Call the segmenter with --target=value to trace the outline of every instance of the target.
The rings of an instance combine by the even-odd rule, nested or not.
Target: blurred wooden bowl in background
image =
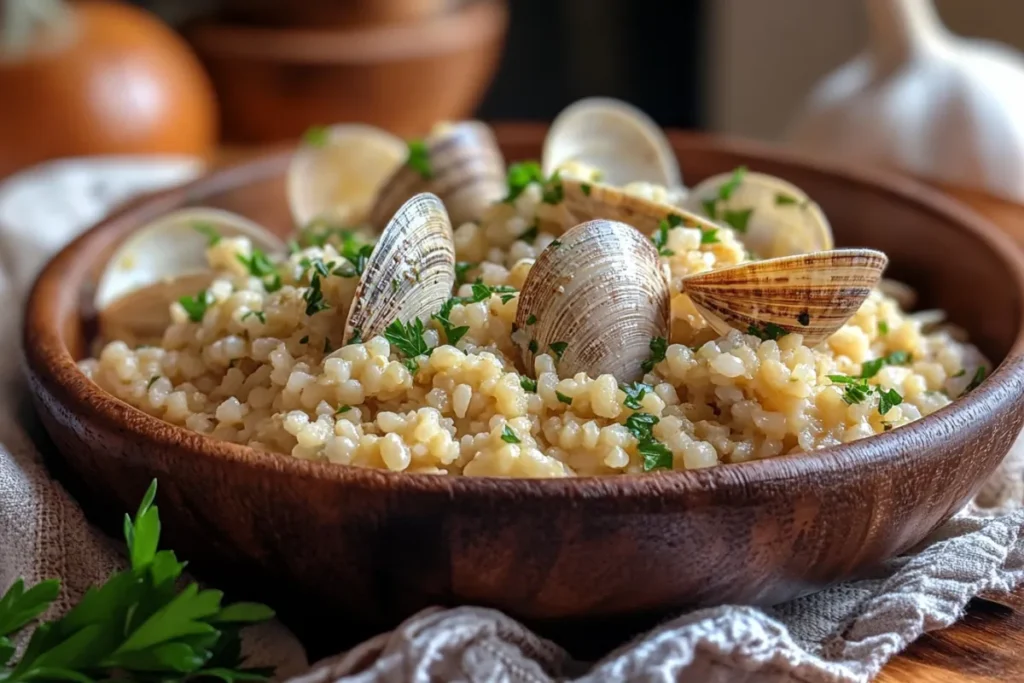
[[[311,125],[351,121],[368,122],[405,137],[424,134],[436,121],[470,116],[484,95],[498,65],[508,23],[506,0],[479,0],[440,14],[414,21],[357,28],[271,28],[212,22],[195,26],[186,33],[205,64],[218,93],[224,141],[231,143],[259,143],[294,139]]]
[[[438,15],[464,4],[467,0],[293,0],[289,2],[278,0],[222,0],[224,19],[231,22],[272,27],[307,27],[312,28],[335,27],[359,27],[422,20]]]

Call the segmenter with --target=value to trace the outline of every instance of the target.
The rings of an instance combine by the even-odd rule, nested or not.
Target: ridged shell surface
[[[561,184],[563,197],[554,213],[563,229],[591,220],[602,219],[625,223],[648,235],[654,232],[662,221],[673,215],[680,217],[684,226],[705,229],[717,229],[721,226],[702,216],[673,205],[661,203],[628,193],[619,188],[601,183],[592,183],[571,179],[562,179]]]

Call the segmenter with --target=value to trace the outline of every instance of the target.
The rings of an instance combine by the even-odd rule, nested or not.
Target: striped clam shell
[[[682,225],[707,230],[722,227],[707,218],[670,204],[661,203],[628,193],[619,188],[600,183],[593,183],[571,179],[561,179],[563,197],[558,206],[557,219],[563,229],[591,220],[603,219],[625,223],[648,235],[657,229],[661,221],[672,215],[683,218]]]
[[[386,226],[365,266],[348,314],[344,336],[346,342],[356,337],[366,340],[383,333],[386,327],[396,320],[406,324],[418,318],[425,322],[450,297],[455,280],[455,252],[451,224],[444,206],[437,196],[421,192],[402,205]]]
[[[834,249],[834,241],[830,224],[821,209],[798,187],[782,179],[761,173],[745,172],[726,200],[719,197],[722,186],[735,181],[734,173],[725,173],[708,178],[692,188],[682,206],[692,211],[703,214],[713,205],[716,219],[721,220],[725,211],[749,212],[745,231],[737,235],[747,248],[761,258],[772,258]]]
[[[516,321],[519,330],[517,340],[525,372],[533,376],[535,357],[543,352],[557,358],[558,345],[566,344],[557,363],[559,375],[564,377],[584,372],[592,376],[611,374],[620,382],[632,382],[644,375],[640,365],[649,357],[651,338],[668,336],[670,293],[668,281],[657,252],[650,240],[628,225],[608,220],[594,220],[570,229],[540,254],[530,271],[520,293]]]
[[[715,331],[723,335],[733,328],[747,333],[752,329],[770,332],[774,325],[788,333],[802,333],[806,345],[815,345],[835,332],[852,317],[879,281],[889,259],[881,252],[865,249],[847,249],[768,259],[693,275],[683,280],[684,291]]]
[[[507,190],[505,163],[492,129],[478,120],[439,125],[425,140],[431,176],[425,179],[419,171],[406,164],[400,165],[383,186],[370,213],[369,222],[378,228],[386,224],[404,203],[416,193],[427,192],[435,194],[444,202],[452,222],[456,226],[468,221],[479,221],[486,209],[506,196]]]

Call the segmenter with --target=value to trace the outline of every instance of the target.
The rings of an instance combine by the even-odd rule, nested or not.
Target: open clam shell
[[[749,250],[761,258],[772,258],[834,249],[834,241],[830,225],[821,209],[802,190],[788,182],[766,174],[739,171],[712,176],[690,190],[683,206],[693,212],[702,213],[712,219],[735,225],[744,224],[746,229],[738,230],[740,238]],[[728,215],[734,216],[732,221],[725,220]]]
[[[312,140],[304,140],[294,155],[287,174],[287,193],[290,209],[296,225],[301,228],[317,219],[341,226],[352,226],[364,221],[380,188],[407,156],[406,144],[401,138],[373,126],[362,124],[340,124],[325,129]]]
[[[572,228],[540,254],[527,276],[519,297],[516,325],[522,331],[520,349],[525,371],[533,376],[535,356],[544,352],[556,357],[559,374],[567,377],[583,371],[592,376],[611,373],[619,382],[633,382],[643,375],[642,364],[650,356],[650,342],[653,337],[668,337],[670,293],[667,277],[652,242],[628,225],[610,220],[595,220]]]
[[[344,336],[345,340],[360,339],[366,340],[383,333],[386,327],[396,320],[406,324],[418,319],[426,322],[450,296],[455,282],[455,251],[451,224],[444,206],[437,196],[422,192],[403,204],[386,226],[365,266],[348,314]]]
[[[678,216],[685,227],[698,227],[704,230],[717,229],[720,225],[702,216],[669,204],[661,203],[628,193],[620,188],[601,183],[591,183],[567,178],[561,180],[562,199],[558,206],[558,212],[552,212],[561,224],[562,229],[592,220],[603,219],[625,223],[648,235],[657,229],[660,222],[671,216]]]
[[[682,178],[672,146],[659,126],[643,112],[628,103],[612,98],[595,97],[580,100],[564,109],[554,120],[546,138],[542,154],[542,166],[545,176],[549,176],[566,162],[574,162],[597,168],[602,174],[602,182],[614,185],[624,185],[631,182],[642,181],[674,188],[682,187]]]
[[[785,333],[802,333],[806,345],[815,345],[834,333],[854,315],[880,279],[889,259],[881,252],[864,249],[850,249],[815,253],[757,261],[689,276],[683,280],[684,291],[716,332],[724,335],[731,329],[772,337]]]
[[[136,231],[117,248],[101,275],[93,300],[102,338],[146,343],[159,338],[170,323],[170,304],[186,294],[194,294],[208,285],[213,279],[213,273],[208,264],[206,250],[217,236],[224,238],[242,236],[249,238],[254,246],[269,253],[284,253],[285,245],[278,237],[259,225],[243,217],[226,211],[209,208],[188,208],[167,214]]]
[[[398,167],[381,189],[369,217],[370,223],[378,228],[386,224],[404,203],[411,197],[422,192],[434,193],[443,201],[452,222],[456,226],[468,221],[479,221],[486,209],[506,196],[507,190],[505,162],[490,126],[477,121],[438,125],[423,142],[423,149],[412,144],[405,163]]]

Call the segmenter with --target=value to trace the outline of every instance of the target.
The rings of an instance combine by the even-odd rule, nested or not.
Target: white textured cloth
[[[282,626],[273,623],[247,634],[247,650],[262,663],[278,664],[280,677],[293,683],[441,681],[544,683],[551,681],[667,681],[773,683],[859,682],[871,680],[888,660],[923,633],[955,623],[972,596],[1005,594],[1024,582],[1024,510],[1019,509],[1024,490],[1024,447],[1017,447],[972,505],[916,549],[870,575],[770,609],[728,605],[682,615],[596,662],[574,662],[564,650],[501,613],[484,608],[431,609],[414,616],[394,630],[308,669],[302,648]],[[64,580],[64,590],[52,613],[64,611],[89,585],[101,581],[123,562],[117,545],[90,527],[75,503],[47,473],[32,438],[33,423],[13,353],[18,325],[0,328],[0,528],[0,589],[21,575],[31,583],[54,575]],[[8,300],[22,298],[44,258],[117,203],[135,193],[179,182],[200,172],[199,164],[187,159],[108,159],[51,163],[0,185],[0,286]]]

